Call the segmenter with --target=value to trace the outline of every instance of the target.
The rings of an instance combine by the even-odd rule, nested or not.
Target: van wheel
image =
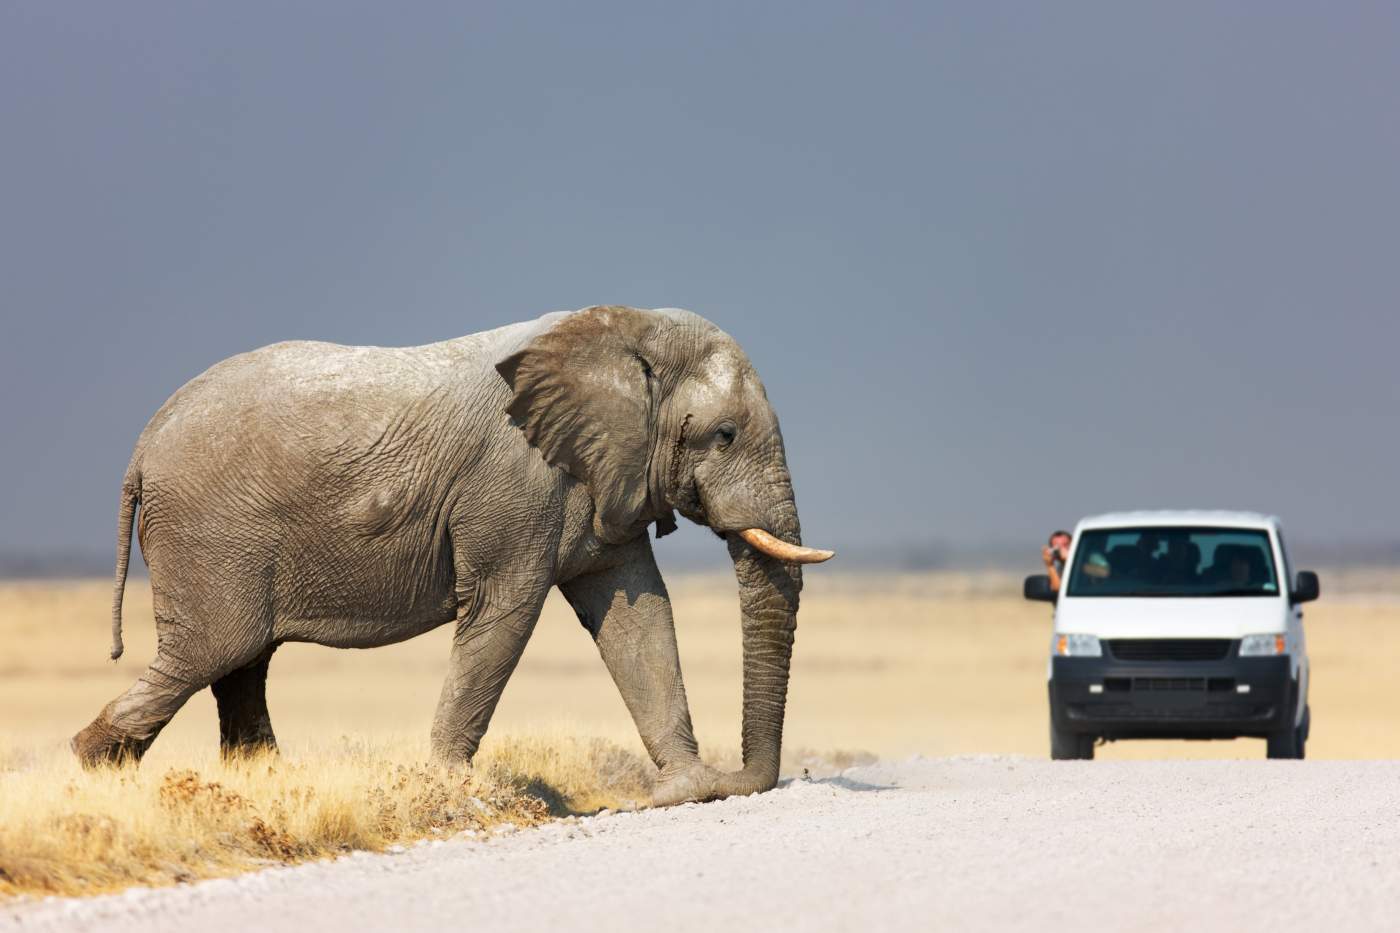
[[[1267,759],[1302,759],[1304,755],[1304,748],[1298,728],[1269,734],[1267,738]]]
[[[1295,727],[1269,734],[1267,738],[1267,759],[1290,759],[1299,760],[1304,759],[1306,742],[1310,727],[1310,708],[1305,707],[1302,721]]]
[[[1051,760],[1093,760],[1096,736],[1066,732],[1056,729],[1052,718],[1050,726],[1051,750]]]
[[[1310,707],[1305,707],[1303,717],[1297,731],[1297,759],[1305,759],[1305,747],[1308,740],[1310,729]]]

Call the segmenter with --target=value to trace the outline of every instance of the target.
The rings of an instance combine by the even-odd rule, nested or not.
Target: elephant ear
[[[632,308],[594,307],[570,314],[533,339],[526,346],[497,363],[496,368],[513,393],[506,412],[547,461],[587,485],[595,505],[595,529],[606,541],[618,538],[646,514],[648,501],[648,469],[659,398],[651,365],[641,351],[653,323],[644,312]]]

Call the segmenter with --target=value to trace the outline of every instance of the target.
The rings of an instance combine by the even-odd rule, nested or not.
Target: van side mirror
[[[1049,575],[1041,574],[1027,576],[1024,581],[1023,594],[1025,599],[1034,601],[1055,602],[1058,594],[1051,588]]]
[[[1297,572],[1295,585],[1290,595],[1290,601],[1295,604],[1308,602],[1318,599],[1320,594],[1319,578],[1315,572],[1305,570]]]

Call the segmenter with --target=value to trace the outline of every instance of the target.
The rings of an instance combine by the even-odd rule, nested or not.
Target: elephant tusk
[[[787,543],[767,532],[755,527],[739,532],[740,536],[753,548],[771,557],[785,562],[803,564],[824,562],[834,556],[834,551],[821,549],[816,549]]]

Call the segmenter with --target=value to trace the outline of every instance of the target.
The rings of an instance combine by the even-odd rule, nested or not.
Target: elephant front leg
[[[670,601],[648,541],[645,537],[627,546],[620,566],[573,579],[560,588],[592,637],[638,729],[646,749],[661,772],[653,792],[653,804],[661,806],[716,797],[717,772],[700,762],[681,674]]]
[[[479,604],[473,599],[462,600],[454,636],[448,674],[441,693],[431,733],[432,754],[436,759],[456,763],[471,763],[506,684],[516,666],[538,618],[547,590],[533,583],[527,586],[487,586],[485,598]]]

